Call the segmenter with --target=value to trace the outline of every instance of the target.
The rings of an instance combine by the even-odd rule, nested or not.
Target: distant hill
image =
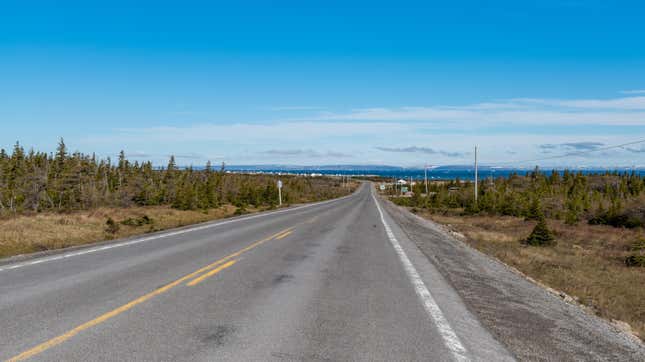
[[[271,170],[280,171],[278,170],[291,171],[295,170],[302,171],[399,171],[407,169],[407,168],[397,166],[381,165],[308,165],[310,166],[295,165],[227,165],[225,169],[232,170],[240,170],[251,171],[255,170],[259,171],[264,170]]]

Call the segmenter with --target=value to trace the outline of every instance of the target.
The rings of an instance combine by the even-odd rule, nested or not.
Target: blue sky
[[[200,165],[208,160],[238,164],[393,164],[397,165],[456,164],[471,162],[473,144],[479,144],[482,162],[506,164],[645,139],[645,4],[638,1],[570,1],[351,2],[347,1],[301,2],[135,2],[110,1],[103,5],[80,2],[3,1],[0,16],[0,147],[11,148],[15,141],[42,150],[53,150],[60,136],[73,149],[112,157],[122,149],[132,158],[164,163],[170,153],[177,155],[179,163]],[[645,143],[624,148],[540,162],[546,165],[645,165]]]

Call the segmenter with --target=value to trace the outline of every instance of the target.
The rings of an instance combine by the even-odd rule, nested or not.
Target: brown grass
[[[608,226],[594,226],[581,223],[571,227],[555,220],[548,220],[549,227],[556,233],[557,245],[553,247],[532,247],[522,245],[519,241],[529,235],[535,223],[512,217],[468,216],[450,216],[427,213],[423,215],[464,234],[468,242],[479,250],[493,256],[533,278],[557,290],[563,291],[600,316],[610,320],[617,320],[629,323],[633,330],[641,339],[645,339],[645,268],[625,267],[624,260],[629,252],[630,245],[640,238],[644,237],[642,230],[632,230],[615,228]]]
[[[224,205],[216,209],[188,211],[174,209],[168,206],[159,206],[116,208],[105,207],[89,210],[67,213],[45,212],[28,215],[0,215],[0,258],[93,243],[109,239],[116,239],[233,216],[238,208],[232,205]],[[361,185],[357,182],[352,182],[346,187],[318,187],[319,193],[315,195],[303,194],[298,203],[318,201],[349,194]],[[153,221],[139,226],[122,224],[121,222],[128,219],[139,219],[146,216]],[[111,218],[116,222],[118,231],[109,233],[106,222]],[[249,213],[265,210],[248,206],[244,211]],[[319,183],[326,180],[313,180]]]
[[[81,211],[68,214],[50,213],[43,213],[27,216],[18,216],[6,219],[0,219],[0,258],[22,254],[86,244],[104,240],[131,236],[227,217],[233,215],[236,209],[233,205],[226,205],[219,208],[205,211],[183,211],[164,206],[121,208],[101,208],[89,211]],[[145,215],[152,219],[152,223],[139,226],[130,226],[119,223],[129,218],[140,218]],[[109,217],[118,223],[118,231],[113,234],[106,231],[106,222]],[[252,212],[257,210],[250,208],[246,210]]]

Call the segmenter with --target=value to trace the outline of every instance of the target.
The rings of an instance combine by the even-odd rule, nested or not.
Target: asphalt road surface
[[[533,289],[537,286],[512,279],[511,272],[460,244],[375,196],[370,184],[364,184],[354,195],[340,199],[227,220],[33,258],[0,262],[0,360],[81,361],[497,361],[521,359],[592,359],[637,360],[644,355],[641,345],[612,330],[607,324],[591,317],[590,323],[581,311],[560,306],[563,302]],[[544,322],[546,318],[566,318],[562,323],[586,336],[592,335],[591,343]],[[539,303],[529,315],[522,312],[522,302]],[[460,267],[457,257],[472,264]],[[564,312],[549,316],[554,308]]]

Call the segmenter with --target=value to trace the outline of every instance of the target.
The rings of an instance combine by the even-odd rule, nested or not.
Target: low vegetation
[[[429,186],[429,195],[425,195],[424,185],[420,182],[413,187],[413,196],[393,199],[400,205],[429,209],[438,212],[453,212],[457,210],[464,215],[494,215],[523,217],[534,220],[536,213],[541,213],[548,219],[561,220],[572,226],[581,222],[597,225],[609,225],[617,227],[638,228],[645,225],[645,178],[633,173],[608,172],[601,174],[586,174],[567,171],[544,173],[537,169],[525,175],[514,174],[507,178],[488,179],[479,183],[478,202],[474,202],[474,182],[455,180],[444,182],[432,182]],[[389,191],[394,194],[394,190]]]
[[[493,256],[533,278],[555,289],[566,293],[598,315],[607,319],[628,322],[636,335],[645,340],[645,267],[627,267],[625,260],[638,260],[637,256],[645,255],[642,248],[644,243],[642,230],[619,228],[603,225],[589,225],[581,223],[577,225],[568,225],[560,220],[548,220],[549,228],[557,239],[557,244],[549,247],[531,247],[517,241],[527,238],[536,222],[512,216],[454,215],[435,213],[420,209],[419,214],[439,222],[464,235],[468,243],[479,250]]]
[[[513,175],[509,177],[483,181],[479,185],[478,203],[474,202],[474,183],[457,181],[431,182],[427,196],[423,184],[413,186],[414,195],[399,196],[392,190],[387,191],[395,203],[409,207],[412,211],[446,225],[466,236],[466,241],[478,249],[497,258],[550,287],[568,294],[597,314],[610,320],[619,320],[629,323],[638,336],[645,339],[645,235],[642,228],[645,223],[645,179],[633,173],[610,173],[587,175],[565,171],[546,174],[536,170],[526,175]]]
[[[232,216],[237,208],[231,205],[226,205],[216,209],[205,210],[179,210],[166,206],[154,206],[119,208],[111,208],[101,207],[96,209],[66,213],[44,212],[36,214],[22,215],[0,219],[0,258],[20,254],[57,249],[72,246],[81,245],[103,240],[126,237]]]
[[[0,257],[52,249],[144,233],[219,218],[275,208],[279,202],[276,175],[231,173],[226,171],[224,165],[218,170],[214,170],[210,162],[200,169],[178,167],[173,156],[164,168],[154,167],[151,162],[129,162],[122,151],[116,162],[77,152],[70,154],[62,139],[55,154],[32,151],[27,152],[17,142],[11,154],[0,149]],[[318,201],[346,195],[355,189],[356,183],[342,183],[338,178],[280,175],[280,179],[283,183],[282,198],[284,205]]]
[[[545,218],[542,216],[540,216],[532,232],[527,238],[522,240],[525,244],[533,246],[551,246],[555,244],[555,238],[552,232],[548,227]]]

